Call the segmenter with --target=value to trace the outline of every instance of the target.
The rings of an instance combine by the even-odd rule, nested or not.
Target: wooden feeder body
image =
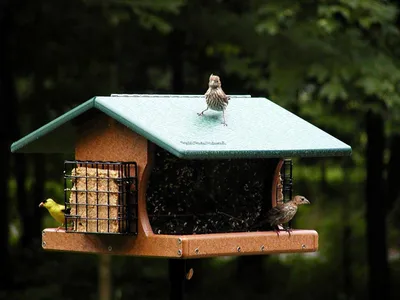
[[[74,147],[76,160],[87,161],[114,161],[129,162],[133,161],[137,163],[138,197],[137,212],[138,220],[137,235],[106,235],[76,233],[53,229],[44,229],[43,234],[43,249],[50,250],[101,253],[107,253],[117,255],[126,255],[175,258],[194,258],[237,255],[247,255],[300,252],[312,252],[318,250],[318,233],[314,230],[293,230],[290,235],[284,231],[278,236],[276,232],[268,231],[237,232],[202,234],[155,234],[150,223],[146,206],[146,191],[154,160],[154,150],[156,146],[146,138],[120,122],[102,112],[95,112],[77,120],[74,124],[75,142]],[[277,187],[282,160],[280,160],[275,169],[273,179],[271,183],[271,193],[272,205],[276,204]],[[20,148],[26,141],[14,145],[14,150]],[[342,148],[343,152],[348,152],[348,148]]]

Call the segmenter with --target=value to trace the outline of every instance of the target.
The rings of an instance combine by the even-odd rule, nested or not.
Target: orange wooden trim
[[[61,228],[57,233],[56,229],[46,229],[43,231],[42,242],[43,248],[47,250],[68,251],[92,253],[101,253],[105,254],[143,256],[177,258],[199,258],[221,256],[257,255],[279,253],[306,252],[313,252],[318,250],[318,233],[313,230],[293,230],[290,235],[286,232],[282,231],[279,236],[274,232],[253,232],[206,234],[192,235],[158,235],[152,234],[148,236],[142,235],[135,236],[87,234],[79,233],[66,233]]]
[[[144,233],[146,236],[153,235],[153,231],[149,219],[147,209],[147,205],[146,192],[149,178],[152,170],[153,164],[154,145],[148,141],[147,161],[141,164],[145,166],[141,177],[139,182],[138,205],[138,230],[139,234]]]
[[[78,141],[76,147],[75,155],[76,159],[81,160],[116,161],[136,161],[138,169],[138,230],[138,234],[153,234],[148,218],[146,206],[146,192],[148,179],[151,172],[153,152],[153,146],[148,140],[111,118],[106,116],[97,116],[97,118],[88,120],[80,127]]]
[[[183,250],[182,256],[186,258],[212,257],[219,256],[257,255],[264,254],[302,252],[315,252],[318,248],[318,233],[313,230],[294,230],[290,235],[286,232],[280,232],[279,236],[274,232],[250,232],[222,234],[210,234],[182,236]]]
[[[54,228],[49,228],[42,231],[42,249],[49,250],[75,252],[119,255],[145,256],[154,257],[175,257],[179,258],[178,249],[177,237],[171,236],[161,236],[153,235],[149,237],[139,232],[138,236],[132,235],[122,235],[75,233],[67,233],[62,229],[58,230]],[[157,237],[155,240],[153,237]]]
[[[284,160],[282,158],[278,163],[276,168],[275,171],[273,180],[272,185],[272,198],[271,196],[272,202],[272,207],[275,207],[277,204],[276,193],[277,195],[277,187],[280,180],[280,174],[281,168],[283,164]]]

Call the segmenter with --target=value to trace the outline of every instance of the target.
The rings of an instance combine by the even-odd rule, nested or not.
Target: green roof
[[[11,152],[44,153],[74,153],[78,126],[80,120],[95,117],[97,112],[104,113],[151,141],[179,157],[191,159],[216,158],[296,157],[329,156],[351,155],[351,147],[313,125],[265,98],[245,96],[231,96],[225,115],[228,126],[221,125],[222,113],[209,110],[202,117],[196,114],[206,108],[204,95],[115,95],[94,97],[12,144]]]

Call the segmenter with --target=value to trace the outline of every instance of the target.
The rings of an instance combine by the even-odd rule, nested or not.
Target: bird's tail
[[[252,225],[249,229],[252,230],[259,230],[263,228],[264,226],[269,225],[269,221],[265,219],[263,220],[262,220]]]

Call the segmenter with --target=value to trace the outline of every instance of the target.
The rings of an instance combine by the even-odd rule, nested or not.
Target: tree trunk
[[[352,228],[350,222],[350,216],[352,212],[352,196],[350,192],[347,196],[347,199],[343,199],[341,207],[342,211],[341,213],[342,225],[342,283],[343,299],[354,299],[354,291],[353,287],[352,272],[353,266],[352,261],[351,248],[348,246],[351,244],[352,232]],[[352,162],[348,159],[344,159],[342,162],[342,167],[345,173],[349,173],[349,170],[352,166]],[[344,188],[349,188],[349,184],[347,182]],[[327,189],[328,185],[326,185],[323,190]]]
[[[388,299],[390,293],[389,291],[390,285],[387,255],[386,228],[386,200],[384,195],[383,182],[383,170],[384,168],[383,157],[385,145],[384,128],[384,122],[382,116],[369,110],[366,115],[366,131],[368,140],[366,148],[366,171],[367,175],[365,192],[366,202],[367,241],[367,246],[369,269],[369,281],[368,285],[369,291],[369,296],[371,300],[380,299]]]
[[[240,256],[237,258],[236,279],[237,284],[244,289],[249,291],[253,295],[261,295],[266,293],[268,288],[267,279],[265,272],[264,265],[266,256],[262,255],[257,255],[253,256]]]
[[[0,289],[6,289],[10,284],[10,278],[12,278],[10,265],[9,264],[9,255],[10,255],[8,247],[9,231],[8,217],[9,207],[9,192],[8,185],[11,155],[9,150],[10,142],[6,132],[7,124],[7,111],[4,111],[4,115],[0,117],[0,163],[2,167],[2,171],[0,173],[0,194],[2,215],[0,219],[0,263],[2,269],[0,273]],[[4,92],[2,86],[0,86],[0,98],[4,99],[8,99],[7,93]],[[4,80],[0,74],[0,85],[4,85]]]
[[[99,269],[98,276],[98,289],[99,295],[98,299],[101,300],[111,300],[112,298],[112,283],[111,264],[112,256],[110,255],[98,255],[99,259],[99,263],[98,265]]]
[[[185,287],[184,289],[185,281],[185,260],[177,259],[168,259],[168,266],[169,270],[168,271],[170,284],[169,299],[172,300],[183,300],[185,295]]]
[[[350,225],[348,223],[348,216],[346,222],[344,226],[342,233],[342,250],[343,282],[343,289],[344,299],[353,299],[353,292],[352,273],[351,271],[352,267],[352,263],[350,250],[349,246],[351,238],[352,232]]]
[[[22,228],[21,241],[20,239],[21,246],[25,244],[24,238],[25,230],[24,226],[27,215],[27,210],[26,208],[28,196],[25,186],[27,175],[27,167],[26,169],[27,162],[26,155],[21,153],[22,154],[14,154],[15,162],[15,171],[14,171],[16,179],[17,189],[17,203],[18,207],[19,217],[21,221]],[[17,139],[21,137],[19,133]]]
[[[38,207],[39,203],[43,201],[45,197],[44,190],[46,178],[45,161],[45,156],[42,154],[32,154],[33,166],[33,172],[34,180],[30,197],[24,199],[25,205],[25,215],[23,220],[23,235],[21,241],[23,247],[31,247],[34,243],[38,243],[41,238],[41,218],[43,210]]]
[[[396,201],[400,195],[400,186],[398,183],[398,175],[400,163],[400,134],[394,134],[391,139],[390,148],[390,159],[387,168],[387,211],[391,211]]]
[[[183,57],[184,47],[184,42],[185,36],[183,32],[176,28],[175,31],[171,33],[169,40],[169,48],[171,60],[172,78],[172,83],[171,81],[172,88],[172,92],[176,94],[181,94],[184,90],[184,61]]]
[[[396,228],[400,230],[400,186],[398,183],[398,168],[400,165],[400,134],[394,134],[391,139],[390,148],[390,157],[389,162],[387,166],[387,179],[386,183],[387,199],[387,211],[389,218],[388,222]]]
[[[20,208],[23,215],[22,222],[23,234],[20,241],[25,248],[31,247],[40,241],[41,237],[41,218],[43,214],[43,209],[39,209],[38,204],[44,200],[45,196],[46,170],[46,162],[45,155],[41,153],[35,153],[28,156],[30,162],[32,162],[33,172],[33,179],[34,179],[30,193],[23,199],[19,198]],[[44,94],[43,85],[44,80],[40,74],[36,74],[34,82],[35,95],[31,100],[32,103],[39,103],[37,98],[42,96]],[[35,129],[41,127],[47,118],[46,111],[45,109],[35,110],[35,115],[32,124]],[[27,195],[23,191],[19,196],[23,197]],[[38,12],[36,18],[40,20],[40,12]],[[21,170],[22,173],[21,176],[25,173]]]
[[[11,52],[9,40],[12,35],[13,23],[13,9],[15,6],[15,1],[2,1],[0,5],[0,99],[2,107],[2,114],[0,118],[0,163],[2,170],[0,173],[0,195],[1,207],[0,230],[0,262],[1,266],[0,279],[0,289],[8,289],[12,283],[12,269],[10,265],[9,238],[9,205],[10,201],[9,194],[9,186],[10,170],[11,166],[10,161],[12,157],[10,151],[10,146],[15,136],[15,129],[16,119],[17,99],[11,63]]]

